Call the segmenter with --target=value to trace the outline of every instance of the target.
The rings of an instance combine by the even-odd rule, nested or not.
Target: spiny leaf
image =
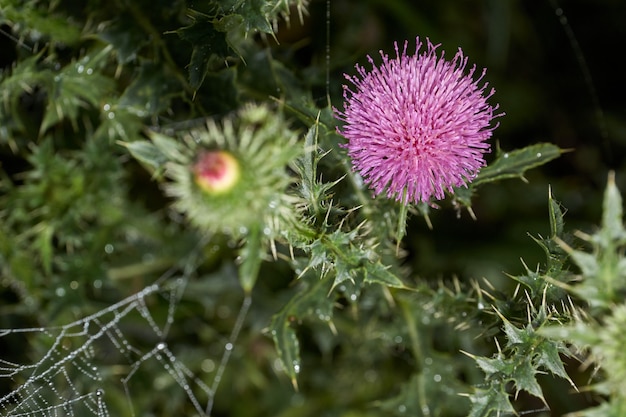
[[[564,220],[564,214],[558,201],[554,200],[551,188],[549,191],[549,210],[550,232],[550,237],[553,238],[557,236],[561,236],[563,234]]]
[[[615,184],[615,176],[614,172],[610,172],[608,178],[607,185],[605,191],[603,204],[602,227],[602,231],[601,235],[604,235],[606,240],[605,247],[610,245],[609,241],[614,239],[617,243],[626,239],[626,233],[624,229],[622,218],[623,216],[622,199],[619,191]]]
[[[295,388],[297,389],[297,375],[300,370],[300,363],[299,344],[298,339],[294,330],[289,323],[289,315],[287,310],[284,311],[274,316],[270,325],[272,337],[276,347],[277,353],[281,361],[286,372]]]
[[[133,157],[139,161],[148,165],[156,170],[161,170],[169,159],[151,142],[142,140],[132,142],[123,144],[129,151]]]
[[[475,187],[482,184],[509,178],[523,178],[524,173],[528,170],[542,165],[560,156],[564,151],[555,145],[548,143],[540,143],[509,152],[502,152],[500,151],[495,161],[481,170],[475,180],[471,183],[471,187]]]
[[[364,267],[364,282],[369,283],[373,283],[382,285],[390,287],[401,288],[406,289],[407,288],[401,280],[394,274],[390,272],[388,268],[383,265],[379,262],[374,263],[370,263]]]
[[[133,81],[124,92],[119,101],[119,106],[126,108],[128,111],[142,118],[156,116],[170,108],[173,97],[181,94],[182,86],[171,73],[167,73],[164,65],[153,63],[144,63],[139,69],[138,73]]]
[[[501,385],[500,385],[490,387],[490,389],[477,389],[474,393],[469,396],[472,406],[468,417],[485,417],[500,416],[504,413],[516,413],[510,401],[508,394]]]
[[[514,371],[511,376],[514,381],[515,385],[517,391],[523,390],[545,402],[542,390],[536,379],[537,370],[530,361],[518,361],[517,365],[514,367]]]
[[[566,372],[559,354],[558,342],[550,340],[546,340],[537,348],[538,358],[538,365],[546,368],[550,372],[568,381],[572,387],[577,388]]]
[[[68,119],[75,125],[79,110],[86,105],[98,106],[105,96],[113,87],[113,81],[99,72],[99,68],[106,59],[112,48],[108,46],[92,55],[87,55],[80,60],[65,67],[55,76],[48,92],[48,103],[40,129],[40,133],[45,132],[50,127],[64,119]]]
[[[32,3],[28,5],[22,4],[10,5],[3,4],[0,18],[2,22],[17,23],[25,26],[24,32],[34,32],[38,38],[42,34],[49,37],[51,41],[72,45],[80,41],[81,37],[81,32],[71,19],[69,20],[64,17],[55,15],[51,10],[41,9],[34,7]]]
[[[103,31],[98,34],[99,38],[112,45],[117,54],[117,59],[121,64],[125,64],[136,59],[137,53],[144,45],[148,44],[149,40],[147,36],[136,23],[133,18],[126,14],[122,14],[109,26]]]
[[[242,260],[239,270],[239,279],[242,287],[247,294],[251,292],[256,282],[262,261],[265,254],[265,249],[262,243],[263,238],[258,223],[250,231],[241,252]]]
[[[244,19],[244,23],[246,32],[250,32],[252,30],[257,30],[271,35],[273,32],[268,16],[269,10],[269,5],[267,1],[263,0],[248,0],[243,2],[237,11]]]
[[[306,287],[294,296],[284,308],[271,319],[270,332],[275,342],[278,354],[285,370],[295,388],[297,388],[297,375],[300,371],[300,360],[298,339],[292,326],[292,318],[300,319],[311,316],[324,321],[331,321],[334,299],[328,297],[332,283],[331,279],[318,279],[316,276],[313,285]]]
[[[229,53],[229,48],[226,39],[226,33],[218,31],[214,26],[212,19],[199,13],[193,13],[192,17],[195,21],[189,26],[181,28],[176,31],[180,38],[192,44],[192,54],[188,68],[190,85],[195,91],[201,86],[209,69],[212,62],[219,61],[223,62]]]

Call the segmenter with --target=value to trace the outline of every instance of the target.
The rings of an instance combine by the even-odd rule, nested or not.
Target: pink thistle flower
[[[405,204],[412,202],[425,202],[432,205],[431,198],[443,199],[445,191],[453,192],[454,187],[465,186],[474,179],[480,168],[485,165],[484,154],[490,151],[488,141],[497,125],[491,125],[497,106],[490,106],[487,102],[495,90],[486,91],[488,84],[479,86],[486,70],[474,81],[475,65],[465,74],[467,59],[460,48],[451,61],[445,60],[443,51],[438,57],[436,51],[439,45],[433,45],[427,38],[428,46],[426,51],[419,53],[422,44],[417,37],[415,55],[407,55],[407,41],[401,55],[395,42],[396,59],[391,59],[381,51],[382,65],[376,67],[371,56],[367,57],[373,68],[370,73],[357,63],[358,76],[343,75],[354,85],[354,90],[344,84],[344,111],[334,110],[336,115],[345,125],[337,131],[348,140],[347,147],[353,166],[376,195],[383,194]]]

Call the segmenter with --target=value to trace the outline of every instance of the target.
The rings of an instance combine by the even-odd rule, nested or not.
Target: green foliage
[[[79,5],[70,1],[9,0],[0,5],[0,23],[10,31],[15,53],[0,75],[0,328],[54,328],[103,311],[119,319],[116,303],[148,288],[161,289],[130,322],[129,350],[113,336],[94,347],[93,361],[102,359],[106,403],[115,415],[140,415],[202,415],[182,380],[190,376],[202,390],[198,401],[215,402],[215,415],[350,416],[492,416],[523,410],[516,397],[525,395],[549,402],[539,374],[574,384],[562,361],[588,353],[601,370],[591,388],[609,400],[582,415],[619,415],[626,403],[626,363],[620,354],[626,310],[623,304],[625,267],[621,199],[612,178],[607,189],[601,230],[592,235],[579,234],[592,250],[576,249],[564,226],[564,212],[549,192],[549,236],[532,238],[546,254],[545,264],[510,276],[514,289],[478,284],[475,277],[423,276],[406,255],[415,256],[416,220],[422,218],[432,227],[429,205],[407,206],[382,198],[373,198],[352,169],[336,127],[331,101],[340,100],[341,79],[321,56],[308,57],[300,48],[312,40],[285,41],[286,22],[303,21],[310,3],[304,0],[92,1]],[[542,143],[498,153],[467,189],[458,189],[442,207],[471,208],[482,197],[476,193],[507,179],[518,178],[564,153],[557,145]],[[204,189],[194,168],[202,151],[223,151],[235,159],[239,177],[221,194]],[[27,335],[3,366],[45,356],[52,344]],[[156,327],[156,323],[166,322],[161,340],[146,340],[140,326]],[[153,352],[156,364],[141,359]],[[85,373],[74,382],[82,388]]]

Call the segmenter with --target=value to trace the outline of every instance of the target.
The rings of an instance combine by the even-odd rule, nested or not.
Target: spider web
[[[8,329],[0,329],[0,346],[8,346],[23,339],[35,340],[44,347],[39,356],[32,364],[17,363],[0,357],[0,383],[8,381],[13,390],[5,394],[0,390],[0,416],[81,416],[107,417],[112,414],[107,406],[107,391],[102,387],[120,385],[125,393],[129,415],[136,416],[131,395],[133,378],[145,364],[155,365],[179,386],[199,416],[210,416],[215,395],[250,304],[250,297],[245,298],[223,352],[219,365],[213,375],[210,386],[192,372],[170,349],[167,343],[167,336],[174,322],[174,316],[188,281],[187,276],[168,281],[165,274],[154,284],[112,305],[82,319],[57,327]],[[159,300],[165,300],[167,313],[165,318],[155,319],[153,311]]]

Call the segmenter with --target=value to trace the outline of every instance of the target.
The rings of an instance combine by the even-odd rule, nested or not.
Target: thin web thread
[[[215,394],[221,382],[222,377],[234,349],[234,345],[239,335],[251,304],[252,300],[249,294],[246,294],[238,314],[237,318],[225,347],[210,390],[211,394],[208,401],[205,413],[208,417],[210,417],[213,407]]]
[[[184,260],[182,275],[177,278],[173,277],[179,267],[171,268],[159,277],[154,284],[112,305],[82,319],[61,326],[17,329],[0,329],[0,338],[18,334],[34,334],[45,343],[50,340],[50,347],[34,364],[20,364],[0,358],[0,378],[21,381],[12,391],[0,397],[0,416],[23,417],[66,415],[108,417],[109,413],[105,400],[106,394],[102,386],[108,381],[97,356],[104,343],[114,349],[129,369],[126,375],[120,378],[131,415],[136,416],[132,398],[131,380],[147,361],[157,362],[185,393],[188,400],[200,416],[210,415],[219,386],[251,304],[250,295],[244,298],[210,387],[202,379],[203,375],[189,369],[172,351],[166,342],[169,331],[174,322],[174,315],[190,278],[194,273],[201,260],[203,242]],[[158,340],[152,347],[145,350],[133,344],[123,324],[130,318],[136,321],[139,317],[153,336],[148,338]],[[168,301],[167,318],[156,321],[150,309],[153,304],[146,300],[158,296]],[[203,406],[198,394],[207,399]]]
[[[584,54],[575,34],[563,10],[559,5],[557,0],[549,0],[550,4],[559,20],[567,37],[583,76],[584,81],[592,102],[594,109],[595,116],[598,127],[608,158],[611,159],[610,144],[608,137],[608,132],[605,117],[590,69]]]
[[[331,25],[330,21],[331,13],[331,0],[326,0],[326,49],[325,66],[326,78],[325,82],[327,102],[328,107],[331,108],[332,107],[330,95],[330,43]]]

